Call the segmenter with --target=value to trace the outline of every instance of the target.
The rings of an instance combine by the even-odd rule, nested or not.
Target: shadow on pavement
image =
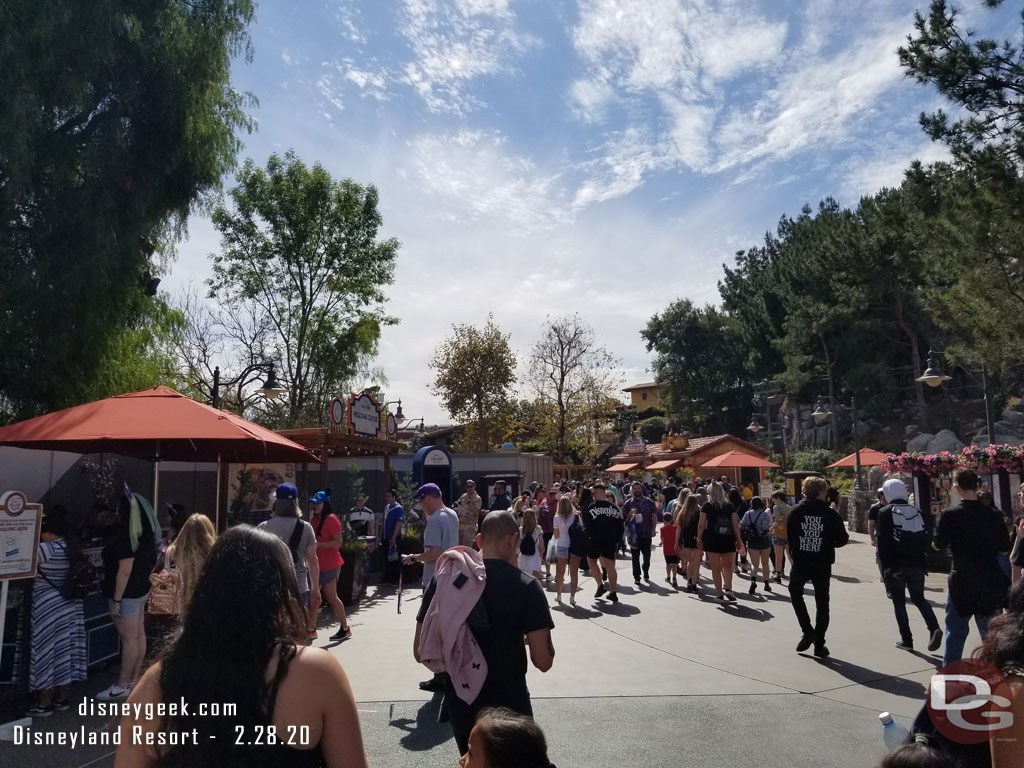
[[[742,618],[756,620],[761,622],[765,622],[774,618],[774,615],[763,609],[751,607],[735,603],[724,605],[720,608],[725,612]]]
[[[855,683],[865,687],[908,698],[923,700],[928,690],[924,684],[897,676],[885,676],[878,672],[855,664],[838,659],[833,656],[823,659],[812,657],[818,663],[833,670]]]
[[[438,693],[430,700],[423,703],[417,712],[415,720],[407,718],[389,719],[389,723],[392,727],[405,732],[399,741],[402,747],[411,751],[426,751],[452,738],[451,727],[447,724],[442,724],[438,722],[439,711],[442,706],[443,695]]]
[[[833,573],[832,576],[833,579],[844,583],[865,583],[865,580],[852,576],[847,576]]]
[[[601,605],[600,613],[607,615],[618,616],[623,617],[637,615],[641,613],[640,609],[637,606],[626,603],[618,602],[620,603],[605,603]]]

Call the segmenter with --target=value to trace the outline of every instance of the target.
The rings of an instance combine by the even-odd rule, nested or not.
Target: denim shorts
[[[137,598],[122,598],[119,604],[119,616],[125,618],[132,618],[139,615],[145,607],[149,596],[148,591],[147,594]],[[113,600],[108,600],[108,608],[112,614],[114,605]]]
[[[327,571],[320,572],[319,577],[319,585],[321,586],[337,581],[340,570],[340,568],[338,568]]]
[[[570,548],[568,542],[564,548],[560,544],[556,545],[556,557],[560,559],[568,559],[570,555]]]
[[[775,546],[782,546],[784,547],[788,545],[787,539],[772,536],[772,544]]]

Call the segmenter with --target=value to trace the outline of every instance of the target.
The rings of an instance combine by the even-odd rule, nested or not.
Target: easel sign
[[[9,491],[0,496],[0,580],[30,578],[36,576],[38,547],[43,505],[28,502],[25,494],[18,491]]]
[[[0,653],[5,629],[9,581],[13,579],[30,578],[36,576],[38,547],[43,508],[41,504],[29,503],[25,494],[18,491],[9,491],[0,496]]]

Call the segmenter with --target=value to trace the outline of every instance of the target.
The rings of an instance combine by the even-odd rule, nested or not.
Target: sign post
[[[0,662],[2,662],[3,640],[5,629],[9,583],[10,579],[31,578],[36,576],[38,548],[43,505],[28,503],[26,495],[18,491],[9,491],[0,496]]]

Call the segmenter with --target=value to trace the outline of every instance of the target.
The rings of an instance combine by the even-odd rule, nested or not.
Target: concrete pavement
[[[551,759],[559,768],[617,763],[705,767],[712,758],[758,759],[768,766],[874,767],[883,751],[877,713],[887,709],[907,724],[922,704],[929,678],[941,661],[940,653],[926,653],[926,629],[915,608],[908,606],[919,650],[912,653],[892,647],[899,635],[865,535],[852,534],[850,545],[839,551],[832,584],[832,620],[828,642],[833,656],[825,661],[793,651],[800,635],[784,583],[771,595],[747,596],[748,579],[736,576],[737,604],[723,608],[706,596],[714,592],[706,585],[703,598],[673,590],[665,582],[661,549],[652,554],[652,585],[634,588],[627,559],[618,561],[621,602],[593,601],[594,581],[582,578],[577,607],[554,607],[556,660],[547,675],[531,669],[528,677],[538,720],[548,733]],[[447,726],[437,724],[438,701],[415,686],[429,674],[413,660],[410,646],[420,590],[406,588],[399,616],[395,587],[371,587],[367,598],[349,614],[354,638],[341,645],[325,640],[337,624],[324,613],[317,645],[331,650],[344,665],[356,695],[371,765],[456,765],[456,751]],[[110,766],[109,750],[80,750],[73,754],[0,742],[0,765]],[[941,621],[946,576],[928,576],[927,593]],[[71,712],[36,723],[44,729],[62,730],[82,724]],[[84,692],[93,694],[108,684],[99,678],[90,682]],[[972,649],[978,638],[973,633],[967,647]]]

